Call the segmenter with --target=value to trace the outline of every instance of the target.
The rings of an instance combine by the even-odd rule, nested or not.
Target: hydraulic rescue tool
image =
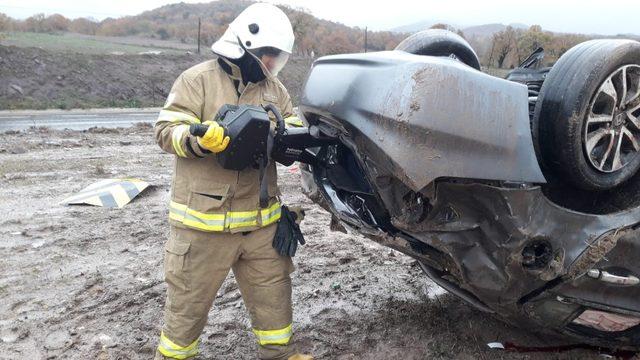
[[[321,137],[317,131],[312,135],[308,127],[286,128],[285,122],[278,110],[272,104],[264,107],[245,105],[227,105],[221,107],[216,118],[220,126],[224,128],[226,136],[230,137],[229,145],[225,150],[217,154],[217,160],[224,169],[239,171],[249,168],[260,169],[260,205],[263,209],[268,206],[269,197],[267,179],[265,172],[268,163],[272,159],[284,165],[288,166],[297,161],[315,165],[315,154],[307,149],[331,143],[333,139]],[[296,252],[298,243],[304,246],[304,239],[298,224],[302,219],[304,212],[300,209],[282,206],[280,218],[272,245],[281,256],[294,256]],[[191,124],[190,133],[195,136],[204,136],[208,129],[208,125],[200,124]],[[267,112],[272,113],[276,120],[274,131],[271,131],[271,122]]]
[[[217,159],[221,166],[226,169],[239,171],[251,167],[258,169],[267,165],[269,158],[287,166],[296,161],[313,164],[316,156],[307,149],[327,144],[333,140],[312,135],[308,127],[286,128],[285,121],[275,106],[269,104],[264,107],[249,105],[232,105],[228,104],[222,106],[215,119],[225,130],[225,134],[231,138],[228,148],[217,154]],[[191,124],[190,133],[195,136],[204,136],[209,125],[197,124]],[[272,113],[276,120],[274,131],[270,131],[271,123],[269,119],[268,112]]]

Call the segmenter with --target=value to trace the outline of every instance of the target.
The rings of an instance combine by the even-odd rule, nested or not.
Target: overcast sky
[[[562,32],[609,34],[630,33],[640,34],[640,0],[538,0],[534,1],[502,0],[394,0],[381,2],[353,0],[275,0],[270,2],[287,4],[292,6],[305,8],[318,17],[343,23],[352,26],[368,27],[375,30],[382,30],[426,20],[430,20],[464,26],[492,23],[510,23],[539,24],[545,29]],[[99,19],[137,14],[143,11],[178,1],[156,0],[105,0],[99,1],[55,0],[0,0],[0,11],[17,18],[24,18],[39,12],[48,14],[59,13],[72,18],[84,16]],[[187,0],[184,2],[204,2]]]

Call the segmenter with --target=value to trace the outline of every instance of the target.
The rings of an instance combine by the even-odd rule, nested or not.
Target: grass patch
[[[86,54],[108,54],[113,53],[136,54],[143,52],[154,51],[162,51],[163,53],[180,54],[184,53],[184,50],[162,47],[146,46],[131,44],[117,43],[114,39],[109,37],[91,36],[70,33],[60,34],[39,33],[25,32],[9,32],[4,34],[0,41],[0,45],[24,47],[35,47],[50,51],[61,52],[74,52]]]
[[[96,99],[69,99],[53,100],[43,99],[39,100],[31,98],[13,99],[12,100],[0,98],[0,110],[31,110],[60,109],[64,110],[71,109],[110,108],[134,108],[159,106],[159,104],[150,100],[136,99],[125,99],[127,100],[115,99],[100,100]]]

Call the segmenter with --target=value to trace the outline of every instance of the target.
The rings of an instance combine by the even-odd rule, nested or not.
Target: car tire
[[[550,173],[551,177],[585,190],[601,191],[615,188],[631,178],[640,169],[640,43],[632,40],[592,40],[580,44],[572,48],[558,60],[545,79],[536,103],[532,124],[532,132],[536,154],[545,171]]]
[[[403,40],[395,49],[417,55],[440,56],[448,57],[452,55],[462,62],[478,70],[481,69],[479,58],[473,49],[466,40],[457,34],[447,30],[439,29],[429,29],[414,34]]]

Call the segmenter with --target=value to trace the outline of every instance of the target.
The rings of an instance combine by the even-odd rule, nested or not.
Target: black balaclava
[[[248,51],[245,51],[245,54],[241,57],[237,59],[231,59],[227,58],[225,59],[239,67],[242,78],[243,84],[245,85],[250,82],[253,83],[257,83],[265,79],[266,77],[260,65],[255,57],[251,55]],[[219,61],[225,71],[230,74],[232,70],[227,66],[221,58]]]

